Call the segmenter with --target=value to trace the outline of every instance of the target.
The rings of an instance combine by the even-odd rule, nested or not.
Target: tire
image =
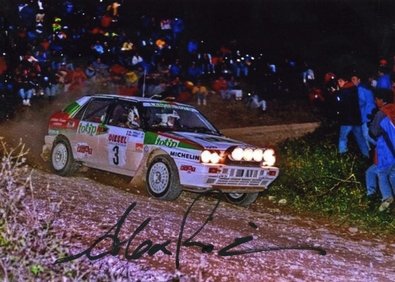
[[[146,177],[146,187],[149,194],[156,198],[163,200],[173,200],[177,199],[182,192],[177,169],[172,159],[166,155],[159,155],[154,158],[151,162],[148,169]]]
[[[226,193],[225,196],[226,200],[231,203],[236,204],[240,206],[248,206],[254,202],[257,198],[259,193],[257,192],[255,193]]]
[[[74,159],[69,141],[64,137],[58,137],[55,141],[52,147],[51,154],[51,165],[54,172],[59,175],[64,176],[72,175],[77,169],[77,164]]]

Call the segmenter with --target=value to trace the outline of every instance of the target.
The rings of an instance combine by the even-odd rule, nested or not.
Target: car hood
[[[190,145],[194,145],[201,149],[210,149],[225,150],[232,146],[241,146],[243,147],[248,145],[240,141],[236,140],[222,136],[215,135],[209,134],[196,133],[184,132],[166,132],[165,135],[171,138],[177,139],[181,142],[185,143],[189,143]]]

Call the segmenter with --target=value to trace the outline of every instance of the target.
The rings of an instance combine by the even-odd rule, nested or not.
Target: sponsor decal
[[[80,123],[77,132],[81,134],[86,134],[92,136],[96,135],[97,130],[97,126],[90,123]]]
[[[77,144],[77,153],[83,154],[86,155],[92,155],[92,150],[93,152],[92,148],[85,144]]]
[[[144,134],[144,132],[136,130],[129,130],[126,132],[126,136],[128,136],[136,138],[143,138]]]
[[[192,160],[200,160],[200,157],[198,155],[194,155],[189,153],[177,152],[171,151],[170,154],[170,156],[175,157],[187,159]]]
[[[48,132],[49,135],[56,135],[60,133],[60,130],[49,129]]]
[[[145,102],[143,103],[144,107],[150,107],[163,108],[170,109],[183,110],[188,111],[197,112],[197,109],[194,108],[189,106],[173,104],[173,103],[154,102]]]
[[[156,145],[164,146],[172,148],[177,147],[179,147],[178,146],[180,142],[173,139],[168,138],[164,137],[158,136],[154,143]]]
[[[169,136],[159,135],[153,132],[147,131],[149,132],[145,132],[144,137],[144,144],[151,145],[157,145],[166,146],[171,148],[175,147],[189,149],[201,149],[201,146],[186,139],[182,137],[181,140],[177,140],[179,139],[172,137],[175,135]]]
[[[127,136],[125,136],[114,134],[109,134],[108,139],[110,143],[125,144],[127,143]]]
[[[180,170],[181,171],[186,171],[187,173],[191,173],[196,171],[196,167],[189,165],[181,165]]]
[[[145,144],[137,143],[135,145],[135,150],[141,152],[143,151],[144,145]]]

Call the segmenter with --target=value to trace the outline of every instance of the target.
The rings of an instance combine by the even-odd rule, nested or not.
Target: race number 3
[[[120,167],[124,167],[126,164],[126,146],[111,144],[110,143],[108,154],[108,160],[110,165],[118,166]]]
[[[112,150],[113,152],[113,159],[112,159],[114,164],[117,165],[119,165],[119,146],[114,146]]]

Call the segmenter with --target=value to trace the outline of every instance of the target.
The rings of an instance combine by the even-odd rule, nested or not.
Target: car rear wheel
[[[226,193],[225,196],[227,201],[241,206],[247,206],[253,203],[257,198],[259,193],[257,192],[255,193]]]
[[[159,155],[153,159],[149,166],[147,173],[146,182],[148,193],[154,197],[159,199],[166,200],[174,200],[179,197],[182,191],[179,181],[179,177],[176,166],[171,158],[165,155]]]
[[[71,146],[67,139],[63,137],[58,137],[55,141],[52,148],[51,155],[51,162],[52,168],[55,172],[55,173],[59,175],[64,176],[70,175],[76,171],[77,165],[72,154]]]

